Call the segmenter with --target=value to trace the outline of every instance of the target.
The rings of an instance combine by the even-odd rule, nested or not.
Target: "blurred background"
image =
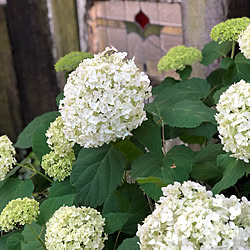
[[[173,46],[184,44],[188,46],[195,46],[202,50],[205,43],[210,41],[209,34],[212,27],[222,21],[234,17],[250,16],[250,0],[171,0],[127,1],[115,0],[105,1],[83,0],[0,0],[0,135],[7,134],[14,143],[18,135],[27,124],[35,117],[49,111],[57,110],[55,98],[62,90],[65,82],[64,74],[56,73],[53,66],[59,58],[72,51],[88,51],[92,53],[97,53],[112,45],[120,51],[127,51],[129,58],[135,57],[137,66],[149,75],[153,84],[157,84],[166,76],[176,76],[171,71],[163,75],[157,71],[157,64],[159,60]],[[192,76],[205,77],[209,72],[198,63],[194,68]],[[217,67],[214,63],[211,68]]]

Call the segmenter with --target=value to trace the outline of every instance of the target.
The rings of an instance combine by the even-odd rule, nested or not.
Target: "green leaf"
[[[165,156],[161,154],[157,153],[147,153],[142,156],[132,163],[132,167],[131,174],[132,178],[137,179],[152,177],[156,177],[164,183],[168,184],[177,181],[181,182],[188,179],[190,173],[192,168],[192,160],[194,156],[194,152],[190,148],[180,145],[181,146],[176,146],[171,149]],[[151,183],[156,183],[155,180]]]
[[[128,238],[124,240],[123,240],[122,244],[118,247],[118,250],[139,250],[140,248],[138,244],[139,240],[140,239],[136,236],[132,237],[134,238]]]
[[[234,185],[246,172],[250,165],[241,160],[239,160],[229,156],[229,154],[222,154],[217,157],[217,164],[219,169],[223,172],[223,176],[220,181],[215,184],[212,190],[214,194],[220,193],[221,191],[226,189]]]
[[[162,171],[163,181],[168,184],[172,183],[175,181],[182,182],[188,179],[190,173],[192,169],[192,161],[194,156],[194,152],[189,148],[182,145],[178,146],[176,146],[171,149],[166,155],[162,163]]]
[[[0,236],[2,237],[0,238],[5,237],[5,247],[2,246],[0,242],[0,249],[4,249],[13,250],[21,249],[21,242],[23,239],[23,237],[20,231],[13,231],[13,232],[8,234],[4,236]]]
[[[159,86],[154,86],[152,89],[152,91],[153,95],[157,95],[161,93],[166,87],[170,87],[180,82],[180,81],[175,79],[171,77],[166,77],[161,83]]]
[[[178,70],[176,71],[180,76],[181,79],[184,80],[188,79],[190,76],[192,71],[192,67],[191,65],[187,65],[182,71]]]
[[[216,111],[211,109],[204,104],[200,101],[186,100],[184,100],[172,106],[172,109],[167,112],[166,113],[165,120],[168,125],[175,127],[180,127],[193,128],[199,126],[201,123],[206,122],[210,122],[214,124],[216,124],[216,122],[214,116],[216,113]],[[164,113],[163,116],[164,118]]]
[[[128,213],[108,213],[103,216],[105,219],[105,231],[107,234],[111,234],[122,229],[122,228],[126,223],[128,221],[129,215]]]
[[[169,125],[173,127],[185,127],[190,128],[199,126],[203,122],[211,122],[216,124],[214,117],[215,111],[211,109],[201,102],[200,99],[206,97],[209,92],[210,86],[208,82],[202,79],[196,78],[192,78],[192,79],[184,81],[175,85],[170,87],[166,87],[155,99],[153,103],[146,104],[145,107],[146,110],[153,115],[155,122],[159,124],[161,122]]]
[[[211,86],[215,89],[217,89],[221,87],[222,85],[223,87],[223,76],[225,73],[227,71],[221,68],[218,69],[215,69],[217,70],[211,72],[207,78],[207,80]]]
[[[53,216],[54,212],[64,205],[67,206],[71,206],[74,204],[75,194],[67,194],[69,195],[64,195],[60,197],[56,197],[50,198],[50,197],[43,202],[40,207],[40,214],[38,218],[37,223],[40,225],[45,225],[48,220]]]
[[[124,184],[115,191],[108,198],[104,204],[102,213],[104,215],[112,213],[125,213],[129,214],[128,220],[122,228],[122,232],[129,234],[135,234],[137,230],[137,225],[142,222],[142,220],[146,217],[149,212],[148,204],[147,203],[142,192],[136,184]]]
[[[205,45],[202,51],[203,58],[201,62],[202,64],[207,65],[211,64],[215,60],[226,55],[232,48],[232,42],[226,42],[219,44],[217,42],[213,41]]]
[[[32,149],[35,154],[40,161],[42,160],[42,156],[49,153],[51,151],[47,143],[47,139],[46,135],[45,135],[49,125],[45,123],[44,123],[40,125],[41,126],[37,128],[33,134],[32,139]]]
[[[54,181],[50,189],[49,194],[49,198],[51,198],[62,197],[60,196],[75,194],[75,190],[73,186],[72,186],[70,182],[70,178],[68,178],[63,181],[63,182]]]
[[[0,214],[9,201],[19,198],[30,197],[32,194],[34,187],[32,181],[29,179],[23,181],[17,178],[9,178],[2,181],[0,183]]]
[[[61,57],[55,65],[55,70],[58,72],[66,71],[69,72],[75,70],[82,61],[87,58],[93,58],[93,56],[91,53],[87,52],[78,51],[74,51],[67,54],[63,57]]]
[[[56,97],[56,101],[58,108],[60,103],[60,102],[63,98],[64,100],[64,92],[63,91]]]
[[[202,136],[195,136],[187,134],[184,134],[180,136],[180,138],[184,143],[193,144],[199,144],[201,145],[205,143],[206,142],[206,138]]]
[[[165,156],[161,153],[150,152],[145,154],[140,157],[135,161],[132,164],[131,177],[134,179],[141,178],[156,177],[161,179],[162,178],[161,165],[164,157]]]
[[[155,177],[149,177],[147,178],[137,178],[136,180],[139,184],[142,189],[148,196],[156,201],[158,201],[160,197],[161,195],[162,197],[162,192],[161,187],[168,186],[162,180],[162,179]]]
[[[103,204],[103,203],[107,198],[116,188],[119,185],[122,178],[125,167],[126,161],[121,153],[113,147],[109,145],[105,145],[98,148],[89,148],[87,149],[83,148],[80,152],[71,172],[71,180],[72,184],[76,189],[78,201],[84,205],[88,205],[94,207],[96,207]]]
[[[145,183],[143,184],[139,184],[142,190],[151,198],[156,201],[160,200],[159,199],[162,195],[162,191],[160,187],[154,183]]]
[[[220,61],[220,67],[223,69],[229,69],[229,68],[234,66],[234,60],[228,57],[224,58]]]
[[[188,128],[182,129],[180,137],[183,139],[183,135],[190,136],[192,139],[193,135],[195,138],[201,138],[204,143],[204,139],[210,140],[217,131],[217,126],[213,124],[205,122],[199,126],[195,128]],[[191,143],[192,145],[192,140],[183,140],[184,142]],[[203,143],[198,143],[201,144]]]
[[[222,145],[220,144],[208,144],[207,146],[202,148],[201,151],[197,152],[196,155],[193,160],[192,167],[191,177],[195,179],[195,180],[204,181],[209,184],[212,185],[214,184],[221,179],[222,175],[222,171],[217,167],[217,156],[224,153],[223,152]]]
[[[250,73],[249,75],[250,67],[250,59],[246,59],[244,55],[242,53],[238,53],[235,58],[235,65],[232,71],[232,77],[233,75],[231,82],[228,84],[235,82],[237,82],[243,79],[244,80],[248,82],[250,81]]]
[[[32,250],[30,249],[39,250],[44,250],[44,248],[40,241],[38,240],[31,230],[29,226],[29,225],[26,224],[22,233],[22,235],[24,239],[21,243],[21,249],[24,250]],[[45,226],[41,226],[34,222],[31,225],[32,228],[38,237],[44,242]]]
[[[164,125],[164,134],[165,140],[172,139],[180,136],[182,132],[182,129],[181,128],[173,127],[166,125]]]
[[[121,152],[128,162],[130,162],[136,159],[141,155],[144,153],[137,147],[128,139],[126,139],[114,144],[114,147]]]
[[[19,135],[18,138],[18,139],[14,146],[18,148],[27,149],[25,148],[30,148],[32,145],[32,136],[36,129],[45,123],[49,126],[50,122],[53,122],[59,115],[59,113],[55,111],[47,113],[46,113],[40,116],[39,116],[30,122]]]
[[[151,114],[148,114],[148,120],[142,123],[142,125],[135,130],[133,132],[134,137],[136,138],[138,142],[139,142],[146,147],[147,147],[148,150],[155,152],[161,152],[162,145],[161,142],[161,132],[160,128],[153,120],[153,118]]]
[[[185,99],[199,100],[207,96],[209,92],[210,88],[210,87],[209,83],[205,80],[200,78],[190,78],[192,79],[182,81],[172,86],[166,87],[162,90],[156,98],[156,100],[161,99],[167,99],[171,104],[171,102],[176,103]]]
[[[214,99],[216,105],[219,101],[221,94],[227,90],[229,86],[227,87],[223,87],[216,91],[214,95]]]
[[[152,183],[158,185],[160,187],[162,187],[166,185],[160,178],[149,176],[151,177],[143,178],[137,178],[136,180],[139,184]]]

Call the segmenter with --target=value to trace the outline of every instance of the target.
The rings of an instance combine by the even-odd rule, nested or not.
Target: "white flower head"
[[[150,82],[147,76],[144,72],[140,72],[134,63],[134,59],[130,60],[126,59],[127,52],[119,52],[114,48],[106,48],[105,51],[96,55],[91,59],[85,59],[74,72],[71,73],[64,88],[64,94],[65,98],[60,102],[59,110],[62,116],[64,123],[64,133],[67,139],[87,148],[90,147],[97,147],[109,142],[114,141],[118,138],[124,138],[129,135],[131,135],[131,131],[139,126],[146,118],[146,114],[144,110],[144,99],[151,97],[151,91]]]
[[[249,218],[250,208],[250,204],[245,197],[241,201],[234,196],[226,199],[222,194],[212,198],[212,193],[198,183],[188,181],[181,184],[177,182],[162,189],[163,195],[157,204],[155,209],[152,214],[147,217],[142,225],[138,225],[137,235],[140,239],[140,249],[145,250],[151,249],[158,250],[168,249],[173,250],[179,250],[188,249],[192,250],[225,249],[249,249],[250,245],[250,229],[249,220],[246,224],[246,218]]]
[[[89,207],[80,207],[76,208],[75,206],[70,207],[66,206],[63,206],[56,211],[52,217],[46,224],[45,244],[48,250],[54,250],[69,249],[73,250],[78,249],[95,249],[100,250],[104,248],[104,241],[108,238],[104,233],[104,228],[105,220],[97,210]]]
[[[39,211],[39,204],[36,200],[26,197],[22,199],[20,198],[13,200],[10,201],[3,210],[0,216],[0,225],[1,229],[5,231],[9,231],[15,229],[19,226],[27,224],[31,224],[38,216],[40,212]]]
[[[218,112],[215,117],[218,123],[219,136],[223,145],[224,145],[223,149],[227,152],[232,152],[231,156],[246,161],[244,162],[249,162],[250,156],[250,84],[242,80],[241,81],[230,86],[220,97],[219,103],[217,105],[217,110]]]
[[[250,59],[250,24],[240,35],[238,40],[239,46],[241,51],[247,59]]]
[[[16,161],[15,157],[14,157],[16,153],[15,149],[12,145],[12,143],[6,135],[4,135],[0,137],[0,181],[4,180],[9,171],[13,168],[13,165],[15,165]]]

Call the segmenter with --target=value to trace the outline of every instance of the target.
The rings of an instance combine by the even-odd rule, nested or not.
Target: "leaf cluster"
[[[220,67],[211,73],[206,79],[196,78],[190,78],[192,67],[187,67],[179,72],[181,81],[168,77],[162,81],[160,85],[153,88],[154,102],[145,105],[148,120],[144,122],[142,126],[133,131],[133,135],[123,140],[96,148],[83,148],[78,145],[74,147],[76,159],[70,177],[61,182],[54,181],[51,185],[48,181],[41,181],[41,177],[33,176],[32,179],[20,180],[15,172],[0,184],[0,212],[10,200],[33,195],[40,203],[40,214],[37,221],[32,224],[33,229],[40,239],[44,241],[44,235],[46,223],[57,209],[64,205],[73,206],[91,206],[101,212],[106,221],[105,232],[109,235],[104,249],[139,249],[136,233],[137,227],[154,208],[154,203],[162,195],[161,188],[176,181],[181,182],[189,179],[200,182],[212,189],[214,194],[222,192],[228,195],[232,194],[249,196],[249,178],[250,168],[249,164],[231,157],[229,153],[225,153],[218,137],[217,126],[214,116],[216,112],[215,107],[221,94],[233,83],[242,79],[250,82],[250,60],[246,59],[241,53],[237,54],[234,59],[226,57],[232,47],[232,42],[226,42],[219,44],[213,41],[205,46],[202,52],[202,65],[208,65],[220,59]],[[16,148],[29,150],[31,148],[39,160],[50,151],[46,141],[45,134],[50,124],[60,113],[50,112],[36,118],[23,130],[15,144]],[[0,237],[0,249],[44,249],[27,225],[18,231]],[[55,67],[57,71],[72,71],[85,58],[91,58],[91,54],[73,52],[58,61]],[[177,145],[172,148],[165,148],[165,140],[180,138],[184,145]],[[199,151],[193,151],[188,145],[199,144]],[[63,97],[62,92],[57,99],[58,104]]]

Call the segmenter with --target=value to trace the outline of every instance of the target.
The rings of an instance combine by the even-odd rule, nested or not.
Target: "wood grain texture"
[[[14,67],[11,48],[8,31],[5,10],[5,6],[0,4],[0,63],[1,67],[0,74],[0,129],[0,135],[7,134],[12,141],[15,141],[19,132],[21,131],[22,123],[21,119],[19,102],[19,98],[17,89],[17,85]]]
[[[56,77],[53,65],[52,45],[48,19],[47,0],[7,0],[7,9],[8,23],[12,47],[14,55],[14,60],[18,84],[21,107],[21,112],[23,119],[25,125],[29,123],[33,118],[46,112],[57,109],[55,99],[58,93]]]

